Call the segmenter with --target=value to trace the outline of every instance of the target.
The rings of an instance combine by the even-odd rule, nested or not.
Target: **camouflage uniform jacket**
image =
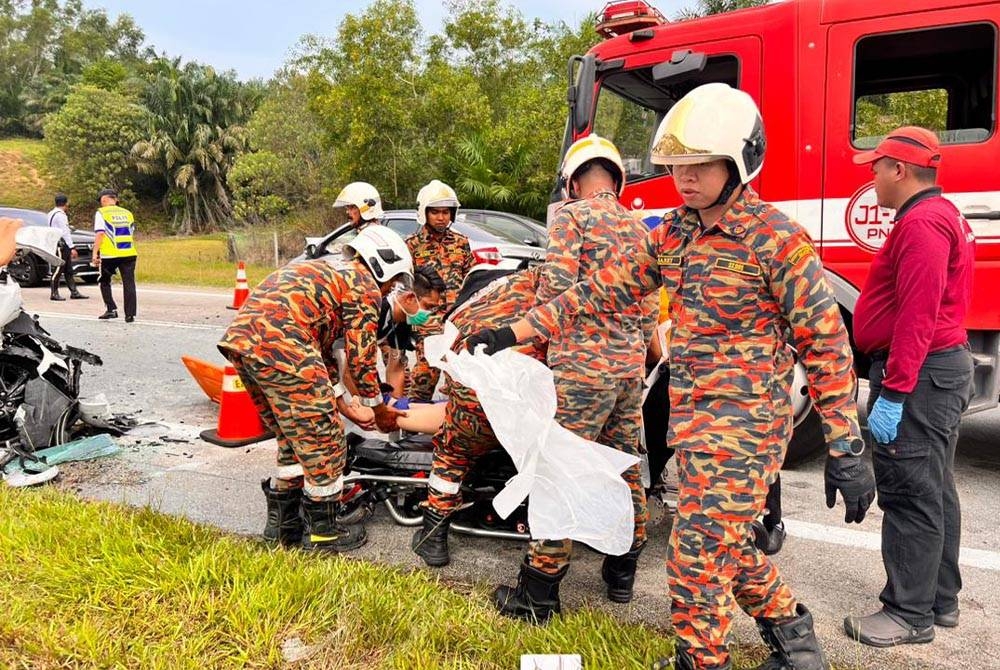
[[[855,399],[856,383],[848,334],[815,249],[806,232],[774,207],[762,202],[749,187],[715,225],[704,230],[696,212],[682,207],[668,214],[663,224],[651,231],[625,267],[604,267],[596,276],[528,314],[528,321],[544,336],[557,331],[579,311],[596,313],[629,306],[661,285],[668,291],[674,328],[670,344],[671,377],[670,442],[678,448],[734,456],[783,453],[792,429],[790,390],[796,354],[806,367],[811,395],[820,415],[827,443],[860,437]]]
[[[254,289],[219,343],[220,348],[258,361],[286,373],[306,379],[315,378],[325,370],[332,380],[337,378],[333,352],[334,343],[343,337],[348,365],[353,372],[360,395],[366,399],[380,396],[376,367],[378,318],[382,298],[378,285],[365,267],[356,262],[319,259],[288,264],[268,276]]]
[[[538,304],[545,304],[578,282],[587,280],[603,268],[621,266],[642,242],[648,229],[639,219],[623,207],[611,191],[602,191],[587,199],[569,202],[557,211],[549,230],[547,251],[536,296]],[[580,379],[633,377],[641,374],[644,365],[646,344],[655,326],[656,297],[620,309],[594,314],[580,313],[568,314],[559,331],[552,333],[548,351],[548,364],[562,375]]]
[[[428,225],[424,225],[414,234],[406,238],[405,242],[409,249],[416,267],[431,265],[439,272],[447,287],[445,304],[438,313],[443,313],[452,305],[457,297],[467,273],[475,263],[468,238],[450,228],[442,234],[434,231]]]
[[[459,330],[460,335],[453,348],[456,352],[465,348],[464,340],[484,328],[497,328],[512,324],[536,304],[536,294],[539,283],[540,266],[498,278],[491,282],[450,313],[448,320]],[[519,344],[515,350],[542,362],[546,360],[546,343],[538,338],[531,341]]]

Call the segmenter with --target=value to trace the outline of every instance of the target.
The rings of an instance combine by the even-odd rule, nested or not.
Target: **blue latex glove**
[[[868,425],[875,442],[883,444],[887,444],[896,439],[898,426],[902,419],[903,403],[891,401],[881,396],[876,399],[868,419]]]

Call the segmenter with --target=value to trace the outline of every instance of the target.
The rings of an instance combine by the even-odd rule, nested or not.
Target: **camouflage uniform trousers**
[[[575,376],[570,378],[554,370],[557,401],[556,420],[567,429],[588,440],[594,441],[633,455],[640,455],[641,405],[642,380],[638,378],[596,378],[585,383]],[[569,563],[572,551],[572,539],[558,540],[535,540],[528,545],[528,561],[531,566],[548,574],[556,574]],[[621,473],[631,492],[635,517],[634,537],[632,549],[642,546],[646,541],[647,506],[640,468],[638,464]]]
[[[346,462],[346,447],[343,425],[337,410],[332,385],[327,377],[311,381],[279,371],[254,359],[242,357],[230,352],[229,357],[256,407],[265,426],[275,434],[278,446],[277,456],[278,478],[297,482],[299,476],[305,475],[305,494],[318,498],[338,494],[342,487],[341,477]]]
[[[469,471],[481,456],[500,446],[474,391],[457,383],[448,382],[448,401],[444,422],[433,438],[434,458],[429,483],[428,506],[440,514],[450,514],[458,509],[462,502],[460,487]]]
[[[722,666],[728,659],[727,643],[736,604],[752,617],[772,619],[795,616],[796,601],[774,565],[751,541],[751,524],[762,513],[769,488],[780,470],[781,457],[766,454],[751,458],[692,451],[681,448],[676,454],[679,483],[678,505],[669,540],[667,561],[668,587],[672,603],[671,621],[681,647],[687,649],[700,668]]]
[[[415,338],[414,364],[407,382],[407,395],[412,399],[419,402],[430,402],[440,377],[440,370],[430,366],[426,359],[424,351],[424,338],[431,335],[443,333],[443,315],[435,310],[424,325],[414,328]]]

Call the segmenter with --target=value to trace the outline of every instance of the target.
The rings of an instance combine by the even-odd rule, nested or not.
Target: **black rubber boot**
[[[606,556],[602,565],[602,578],[607,585],[607,597],[611,602],[620,603],[629,603],[633,597],[633,590],[638,559],[645,545],[639,547],[619,556]]]
[[[58,292],[58,291],[53,290],[50,295],[50,300],[55,301],[65,301],[65,297],[64,299]]]
[[[423,511],[423,527],[416,531],[411,542],[411,549],[422,558],[426,565],[433,567],[442,567],[448,565],[450,559],[448,545],[448,533],[451,520],[449,515],[443,514],[427,506]]]
[[[829,665],[814,633],[812,616],[802,604],[798,604],[795,617],[784,619],[757,619],[757,625],[763,640],[773,652],[757,670],[830,670]]]
[[[652,670],[709,670],[700,668],[696,664],[694,659],[685,649],[677,649],[674,657],[658,660],[652,665]],[[732,662],[728,661],[720,666],[713,666],[710,670],[731,670],[732,666]]]
[[[754,521],[751,526],[752,541],[764,554],[769,556],[777,554],[782,548],[787,534],[783,523],[781,520],[775,525],[769,528],[767,523],[760,521]]]
[[[300,512],[302,496],[302,488],[296,488],[284,490],[271,489],[269,478],[261,479],[261,487],[267,501],[267,520],[263,535],[266,541],[279,543],[283,546],[295,545],[301,542],[303,531],[303,524]]]
[[[499,586],[494,593],[494,603],[499,612],[505,616],[522,619],[532,623],[541,624],[547,623],[553,614],[559,614],[561,610],[559,598],[559,585],[569,568],[565,565],[555,576],[545,573],[531,566],[525,561],[522,565],[516,586]]]
[[[301,501],[301,508],[304,524],[302,540],[302,550],[337,553],[356,549],[365,544],[367,536],[363,523],[343,524],[337,522],[337,516],[341,506],[338,495],[322,500],[314,500],[304,495]]]

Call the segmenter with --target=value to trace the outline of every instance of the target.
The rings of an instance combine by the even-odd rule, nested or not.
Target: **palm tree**
[[[212,68],[192,63],[179,68],[179,60],[169,61],[161,60],[143,93],[143,101],[152,114],[148,138],[133,145],[131,154],[137,168],[143,173],[163,176],[168,188],[164,200],[165,207],[173,209],[175,226],[182,235],[213,228],[231,217],[232,207],[226,184],[226,176],[233,162],[248,146],[248,136],[245,125],[258,93],[245,87],[229,75],[218,75]]]
[[[467,207],[504,210],[536,216],[544,212],[547,201],[547,190],[545,184],[537,184],[539,171],[531,164],[533,156],[525,144],[499,146],[483,133],[477,133],[459,140],[457,147],[457,156],[449,161],[448,169],[460,201]]]

